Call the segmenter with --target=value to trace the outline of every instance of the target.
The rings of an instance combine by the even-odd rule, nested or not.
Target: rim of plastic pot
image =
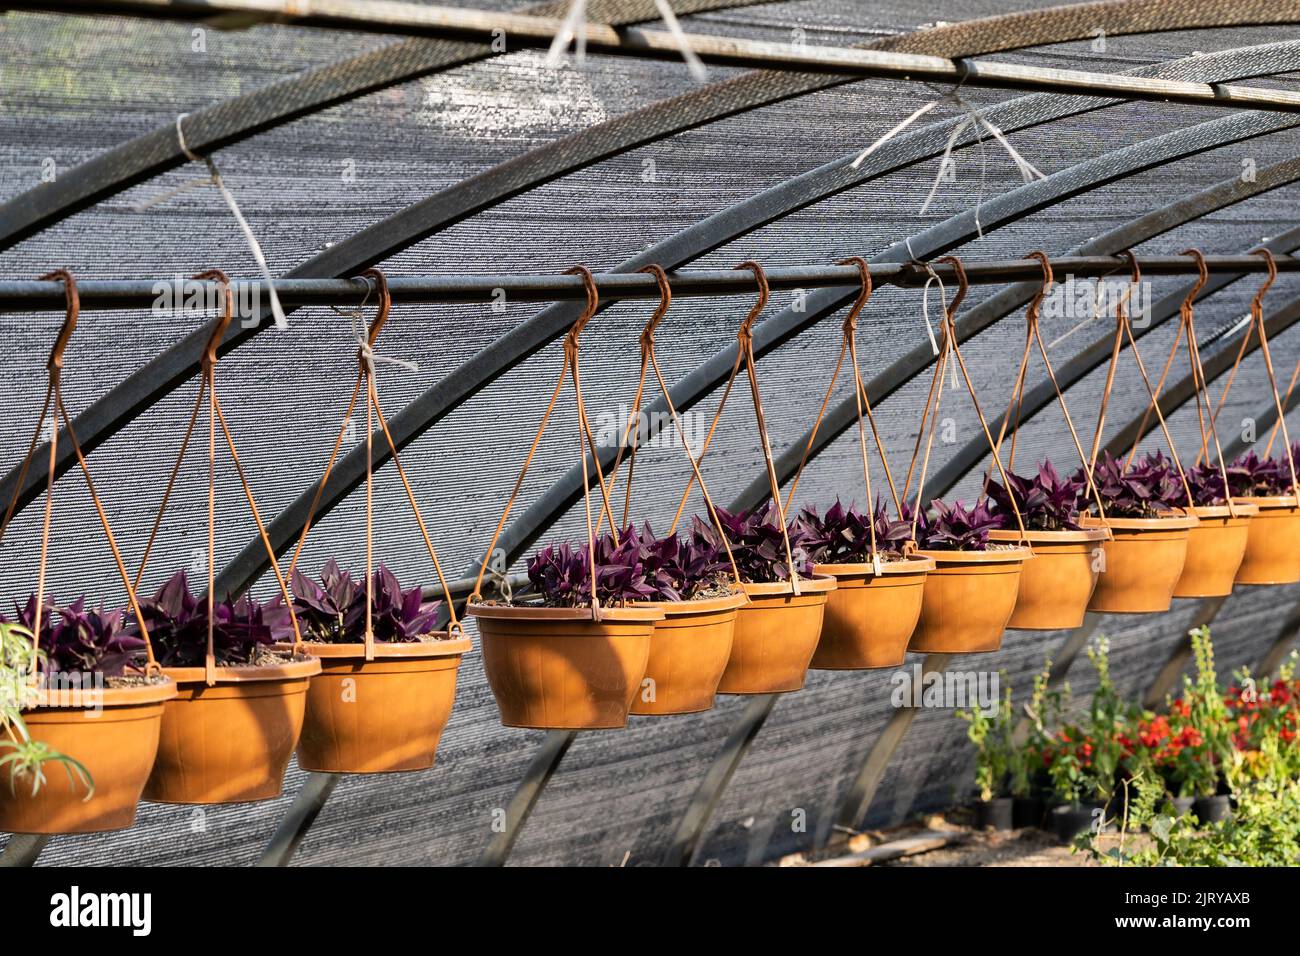
[[[1221,518],[1234,516],[1227,505],[1215,505],[1201,506],[1197,505],[1188,510],[1199,518]],[[1257,503],[1240,499],[1234,499],[1233,505],[1236,517],[1250,517],[1256,515],[1260,509]]]
[[[69,694],[76,693],[88,698],[85,703],[71,704],[62,703],[56,690],[52,698],[49,688],[38,688],[33,706],[24,708],[22,712],[61,710],[84,710],[99,706],[107,707],[141,705],[162,702],[174,698],[178,692],[177,682],[167,673],[162,680],[143,685],[95,688],[63,692]]]
[[[881,562],[881,576],[895,574],[913,574],[931,571],[936,567],[934,559],[926,556],[918,556],[914,553],[906,558]],[[838,577],[863,577],[876,575],[874,567],[871,563],[816,563],[813,572]]]
[[[829,592],[834,590],[837,586],[835,578],[830,575],[815,572],[811,578],[799,578],[800,594]],[[751,596],[793,595],[793,590],[789,582],[775,582],[753,583],[745,582],[744,586],[746,593]]]
[[[1168,517],[1138,518],[1107,517],[1104,522],[1094,516],[1086,515],[1081,518],[1081,522],[1091,526],[1104,526],[1115,530],[1134,531],[1161,531],[1190,529],[1199,524],[1199,518],[1194,514],[1189,513],[1177,508]]]
[[[1245,496],[1234,500],[1256,505],[1260,510],[1281,509],[1293,508],[1297,507],[1297,498],[1293,495],[1286,495],[1282,496]]]
[[[1059,544],[1082,543],[1106,540],[1111,536],[1107,527],[1093,527],[1074,530],[1027,530],[1023,535],[1016,529],[1001,529],[990,531],[988,536],[992,540],[1002,542],[1018,542],[1022,539],[1045,544]]]
[[[595,623],[590,606],[574,608],[475,603],[467,605],[465,615],[480,618],[514,620],[564,621],[585,621]],[[642,623],[662,620],[665,616],[664,611],[653,603],[600,608],[600,621],[614,623]]]
[[[666,616],[723,611],[738,608],[748,603],[749,597],[744,591],[734,587],[727,595],[699,600],[635,602],[635,606],[660,608]]]
[[[1027,547],[1018,547],[983,551],[963,550],[938,550],[920,549],[916,553],[934,559],[937,564],[951,563],[956,564],[985,564],[1022,562],[1033,557],[1033,551]]]
[[[321,663],[318,657],[305,655],[298,659],[269,665],[219,666],[215,668],[217,684],[261,682],[307,678],[320,673]],[[206,672],[204,666],[192,667],[163,667],[164,674],[179,683],[206,683]]]
[[[374,659],[387,658],[429,658],[459,656],[472,650],[472,642],[467,636],[453,639],[443,638],[431,641],[399,642],[376,641],[373,646]],[[308,649],[313,656],[323,659],[354,658],[364,658],[366,650],[365,643],[329,643],[304,641],[302,646]],[[292,644],[276,644],[275,648],[282,651],[291,648]],[[445,630],[430,634],[448,634]]]

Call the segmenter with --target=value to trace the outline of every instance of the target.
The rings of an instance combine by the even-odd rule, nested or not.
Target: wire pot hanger
[[[621,528],[628,528],[629,524],[636,453],[641,441],[641,414],[647,371],[652,368],[683,449],[691,466],[693,479],[699,483],[709,517],[723,544],[737,587],[743,591],[743,583],[726,533],[717,515],[716,509],[695,457],[687,444],[684,427],[658,363],[655,351],[655,332],[671,307],[672,293],[669,278],[661,265],[651,264],[637,271],[654,275],[660,291],[660,302],[640,334],[640,372],[632,406],[622,435],[608,482],[610,493],[616,487],[619,469],[626,449],[628,466]],[[596,534],[599,534],[604,514],[597,518]]]
[[[1191,490],[1174,442],[1159,404],[1157,390],[1153,387],[1137,346],[1128,312],[1127,305],[1133,291],[1142,281],[1141,271],[1136,258],[1130,249],[1120,253],[1129,261],[1131,274],[1129,287],[1116,303],[1116,328],[1103,392],[1089,460],[1089,472],[1095,471],[1097,458],[1100,453],[1106,415],[1123,347],[1126,340],[1147,392],[1149,401],[1148,410],[1155,414],[1184,489],[1189,509],[1192,502]],[[1126,468],[1133,461],[1130,455]]]
[[[702,460],[710,445],[736,379],[743,366],[747,372],[756,427],[769,483],[769,491],[780,525],[790,586],[794,595],[800,595],[799,579],[795,566],[778,479],[769,441],[756,369],[756,361],[753,348],[753,325],[768,303],[770,292],[766,274],[761,265],[754,261],[748,260],[736,266],[736,270],[744,269],[753,273],[759,289],[759,297],[742,322],[737,334],[737,354],[697,461]],[[689,478],[680,501],[669,533],[674,532],[679,524],[694,484],[695,476]]]
[[[421,535],[434,567],[448,610],[447,634],[464,636],[463,627],[457,616],[451,592],[393,438],[379,400],[375,371],[376,355],[374,349],[380,332],[389,318],[392,302],[387,280],[383,272],[377,268],[369,268],[358,277],[367,285],[367,299],[372,289],[377,289],[379,298],[377,314],[364,336],[358,336],[358,370],[355,383],[340,427],[295,548],[288,572],[291,580],[299,560],[317,508],[334,466],[363,387],[366,392],[365,586],[367,595],[364,640],[366,661],[374,660],[375,651],[373,624],[374,587],[373,508],[373,458],[374,422],[377,418]]]
[[[65,285],[66,315],[46,364],[48,376],[44,400],[33,434],[19,471],[13,495],[0,523],[0,543],[15,513],[20,492],[36,450],[47,417],[51,418],[46,486],[33,627],[33,652],[38,651],[45,618],[46,580],[53,515],[54,489],[58,448],[59,424],[62,420],[84,478],[88,492],[104,532],[105,539],[126,591],[129,607],[136,621],[145,645],[146,675],[153,676],[161,673],[138,601],[137,590],[131,579],[111,529],[109,520],[97,492],[62,394],[61,382],[65,350],[77,325],[80,303],[76,282],[70,271],[60,268],[40,277],[38,281],[60,280]]]
[[[1014,471],[1016,448],[1021,419],[1028,364],[1033,347],[1037,345],[1084,473],[1087,490],[1096,505],[1100,520],[1105,518],[1104,507],[1095,483],[1092,464],[1083,448],[1063,393],[1057,379],[1041,332],[1040,317],[1042,303],[1055,283],[1051,262],[1045,251],[1037,250],[1024,257],[1037,260],[1043,269],[1042,282],[1026,310],[1026,340],[1006,413],[1003,417],[995,447],[999,451],[1007,434],[1007,427],[1014,409],[1014,422],[1011,429],[1006,470]],[[985,492],[989,482],[986,477]]]
[[[1284,455],[1287,461],[1294,495],[1300,502],[1300,487],[1285,418],[1285,406],[1279,394],[1268,342],[1263,312],[1263,297],[1275,282],[1277,275],[1276,261],[1271,251],[1262,247],[1250,253],[1264,258],[1267,268],[1267,277],[1253,297],[1250,308],[1250,320],[1225,384],[1210,421],[1210,428],[1214,429],[1249,344],[1252,333],[1258,335],[1267,376],[1272,390],[1277,419],[1274,424],[1264,455],[1270,455],[1279,427],[1285,443]],[[1287,405],[1300,373],[1299,363],[1287,391]]]
[[[134,586],[139,587],[197,422],[205,394],[208,400],[207,571],[206,597],[208,616],[208,627],[204,669],[204,682],[211,687],[218,681],[214,644],[215,620],[215,577],[216,503],[215,486],[216,460],[216,430],[219,425],[237,475],[291,621],[294,656],[302,653],[301,632],[288,588],[256,504],[216,391],[215,374],[219,346],[232,320],[233,299],[229,279],[222,270],[212,269],[193,276],[191,281],[202,282],[215,279],[222,288],[222,315],[216,323],[201,359],[201,378],[193,409],[143,553]]]
[[[583,496],[589,553],[592,619],[598,622],[603,618],[597,588],[595,530],[591,509],[588,452],[593,460],[601,496],[604,515],[613,527],[614,519],[595,441],[586,412],[580,377],[580,334],[599,308],[599,293],[592,272],[585,266],[579,265],[565,271],[565,275],[577,274],[582,277],[586,295],[585,307],[564,338],[562,367],[555,387],[540,421],[538,429],[509,496],[480,567],[468,603],[482,602],[482,583],[510,513],[568,378],[572,377],[578,424],[578,448],[583,477]]]
[[[786,512],[791,509],[799,482],[813,448],[847,353],[850,359],[852,369],[862,470],[867,502],[871,562],[875,575],[882,572],[875,531],[875,503],[870,472],[864,416],[869,425],[885,474],[896,512],[901,516],[902,506],[861,375],[856,344],[856,335],[859,316],[872,294],[873,285],[869,264],[864,258],[856,256],[837,261],[837,265],[853,265],[858,269],[861,286],[858,296],[843,321],[840,350],[826,391],[785,501]]]
[[[945,373],[955,366],[960,372],[990,450],[994,464],[1005,487],[1011,487],[1000,459],[998,444],[993,438],[981,409],[966,365],[960,351],[954,317],[968,290],[969,285],[963,264],[957,256],[944,256],[935,262],[950,264],[957,275],[958,288],[951,303],[944,305],[940,339],[932,378],[903,491],[903,499],[907,500],[919,456],[921,461],[911,525],[911,536],[915,541],[919,518],[925,506],[924,489],[940,409]],[[1022,544],[1029,544],[1019,508],[1012,497],[1011,504]],[[938,278],[931,265],[924,264],[932,276]],[[923,458],[920,450],[924,441]]]
[[[1213,441],[1225,494],[1225,500],[1230,516],[1236,517],[1237,511],[1228,482],[1226,463],[1210,409],[1209,389],[1199,351],[1199,343],[1194,321],[1194,303],[1208,281],[1209,272],[1204,255],[1196,248],[1185,250],[1183,254],[1192,258],[1197,268],[1198,276],[1180,305],[1180,321],[1164,367],[1154,389],[1155,400],[1145,409],[1126,462],[1126,467],[1130,466],[1135,458],[1142,438],[1146,433],[1153,410],[1159,407],[1159,399],[1182,341],[1185,337],[1193,387],[1193,398],[1196,410],[1201,441],[1195,464],[1199,465],[1210,458],[1209,445]],[[1195,503],[1188,496],[1189,507]]]

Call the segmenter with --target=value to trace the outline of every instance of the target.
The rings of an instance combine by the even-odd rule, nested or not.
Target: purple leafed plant
[[[206,599],[197,598],[191,593],[185,571],[177,571],[153,597],[140,601],[141,615],[160,664],[166,667],[196,667],[205,665],[208,630],[208,608]],[[213,641],[215,658],[219,664],[234,665],[255,663],[261,650],[268,645],[292,639],[292,626],[289,611],[280,598],[263,603],[245,595],[234,601],[227,599],[215,605],[213,617]],[[131,633],[139,634],[138,624],[132,622]]]
[[[128,631],[124,614],[120,611],[106,612],[103,608],[87,610],[83,596],[67,607],[58,607],[50,597],[45,600],[44,621],[48,626],[41,631],[39,647],[45,656],[45,671],[99,673],[106,677],[121,677],[146,644]],[[33,594],[22,608],[16,608],[16,622],[35,634],[37,625],[36,600]],[[0,623],[9,623],[8,619],[0,614]]]
[[[978,501],[974,507],[967,509],[963,502],[958,501],[950,505],[939,499],[932,499],[930,503],[930,514],[922,512],[917,521],[917,541],[919,548],[927,550],[969,551],[987,551],[989,531],[1002,527],[1001,519],[991,511],[987,500]],[[910,523],[911,509],[905,505],[903,518]]]
[[[295,611],[304,639],[324,643],[363,643],[365,639],[366,617],[369,589],[340,568],[336,560],[330,559],[323,568],[319,585],[295,569],[291,582]],[[435,630],[440,601],[424,602],[419,586],[403,591],[395,575],[381,563],[372,576],[374,599],[371,608],[371,628],[376,642],[409,643],[417,641]]]
[[[987,490],[993,512],[999,518],[1002,529],[1017,529],[1014,506],[1018,509],[1026,530],[1045,531],[1079,530],[1079,500],[1086,492],[1086,484],[1082,477],[1068,478],[1061,476],[1049,461],[1043,461],[1034,477],[1023,477],[1007,470],[1006,475],[1009,487],[1005,487],[992,477],[988,477]]]
[[[639,535],[632,529],[626,529],[619,535],[604,534],[596,542],[595,570],[597,597],[601,606],[622,606],[632,602],[658,600],[659,591],[646,579],[650,569],[650,559]],[[544,547],[528,562],[529,592],[537,594],[544,605],[552,607],[584,607],[592,603],[590,550],[585,544],[576,548],[565,542]]]
[[[876,548],[881,555],[896,558],[901,557],[905,544],[911,537],[910,524],[901,520],[891,519],[883,502],[878,497],[874,513],[870,518],[852,506],[845,507],[838,499],[826,512],[823,518],[813,507],[804,507],[795,521],[810,557],[817,563],[865,563],[871,561],[871,529],[874,522]]]
[[[1260,457],[1252,450],[1233,461],[1230,469],[1236,469],[1240,476],[1241,490],[1233,489],[1236,495],[1265,497],[1292,494],[1291,470],[1284,458]],[[1300,472],[1300,441],[1292,444],[1291,453],[1298,472]],[[1230,482],[1234,473],[1230,470]]]
[[[776,583],[788,581],[790,577],[784,539],[775,502],[769,501],[761,507],[733,513],[721,508],[715,509],[743,582],[748,583]],[[796,573],[803,579],[813,576],[813,562],[808,552],[807,532],[793,521],[787,531]],[[713,525],[697,517],[694,521],[691,536],[696,541],[721,549],[722,543]]]
[[[1106,451],[1094,467],[1094,481],[1107,517],[1121,518],[1147,518],[1158,517],[1173,508],[1177,499],[1185,497],[1178,474],[1171,461],[1158,452],[1136,461],[1126,470],[1123,460],[1115,458]],[[1083,474],[1081,469],[1075,476],[1076,480],[1083,481]]]
[[[673,535],[657,538],[647,523],[638,535],[646,568],[646,583],[656,591],[656,600],[680,601],[715,595],[729,590],[732,580],[730,563],[724,550],[694,535],[686,536]]]
[[[1206,507],[1224,505],[1227,500],[1223,472],[1217,463],[1204,462],[1185,471],[1188,486],[1191,492],[1190,505]],[[1234,498],[1250,494],[1249,488],[1253,483],[1248,470],[1236,463],[1226,465],[1227,487]],[[1180,482],[1171,503],[1181,507],[1188,505],[1187,495]]]

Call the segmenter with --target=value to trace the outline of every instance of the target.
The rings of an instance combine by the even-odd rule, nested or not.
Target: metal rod
[[[1300,112],[1300,92],[1177,81],[880,50],[781,43],[694,34],[681,34],[585,23],[585,40],[587,52],[679,62],[685,46],[707,64],[858,77],[880,77],[1034,91],[1064,92],[1142,100]],[[12,8],[192,20],[234,15],[240,27],[263,19],[290,25],[485,42],[504,39],[508,48],[548,48],[565,24],[563,19],[419,4],[394,0],[314,0],[309,6],[295,0],[59,0],[5,3]],[[1294,7],[1277,3],[1275,11],[1261,16],[1257,23],[1289,24],[1300,18]]]
[[[42,851],[51,839],[50,835],[36,834],[12,834],[0,857],[0,868],[12,867],[17,868],[34,866]]]
[[[311,773],[291,805],[257,863],[259,867],[287,867],[299,846],[341,779],[342,775],[329,773]]]
[[[580,276],[540,274],[391,277],[388,284],[394,301],[407,303],[490,304],[504,292],[506,299],[521,302],[579,301],[586,295]],[[213,310],[219,283],[172,277],[151,279],[85,280],[78,283],[82,311],[158,308]],[[276,281],[276,292],[286,307],[335,304],[361,305],[367,291],[360,280],[296,278]],[[671,274],[675,297],[753,295],[757,290],[752,272],[730,270],[683,270]],[[54,281],[0,280],[0,312],[22,312],[63,309],[65,300],[61,283]],[[826,266],[818,267],[774,267],[766,271],[771,288],[778,290],[856,287],[859,278],[854,267]],[[970,282],[984,285],[1038,279],[1042,269],[1035,260],[1001,259],[964,262]],[[595,276],[602,302],[660,297],[653,277],[645,274],[606,273]],[[1094,277],[1127,275],[1127,261],[1114,256],[1066,256],[1051,260],[1057,276]],[[921,263],[881,263],[871,266],[874,281],[906,287],[923,286],[929,275]],[[1141,256],[1137,259],[1145,275],[1194,275],[1195,263],[1187,256]],[[1261,257],[1248,255],[1206,256],[1210,273],[1264,272],[1266,267]],[[252,314],[265,282],[259,279],[232,280],[237,314]],[[1300,259],[1283,255],[1276,260],[1280,272],[1300,271]],[[933,265],[934,272],[951,283],[955,277],[951,265]]]

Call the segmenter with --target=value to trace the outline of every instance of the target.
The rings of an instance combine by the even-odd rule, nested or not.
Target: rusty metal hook
[[[233,300],[230,280],[224,272],[218,269],[212,269],[200,273],[192,277],[192,281],[204,281],[215,279],[222,285],[223,313],[210,337],[201,360],[202,367],[208,372],[214,367],[218,357],[217,351],[233,318]]]
[[[66,317],[58,334],[46,366],[52,375],[58,375],[62,368],[64,352],[77,324],[80,304],[76,281],[68,269],[57,269],[40,277],[38,281],[58,280],[64,283],[66,303]]]
[[[659,264],[650,264],[637,270],[638,272],[651,274],[655,277],[660,293],[660,303],[642,331],[640,341],[642,351],[646,352],[653,348],[655,331],[669,310],[672,299],[671,285],[665,270]]]
[[[837,261],[835,265],[853,265],[857,267],[859,274],[861,286],[858,296],[846,317],[842,327],[845,336],[851,336],[856,331],[858,318],[860,313],[867,303],[873,291],[873,282],[868,262],[861,256],[852,256]]]
[[[583,265],[578,265],[566,270],[564,274],[569,275],[577,274],[582,277],[586,294],[586,304],[583,311],[570,329],[566,339],[566,346],[577,349],[578,343],[578,337],[586,325],[595,314],[599,306],[599,293],[591,270]]]
[[[760,264],[752,260],[748,260],[734,267],[735,270],[746,269],[754,274],[759,290],[759,298],[746,317],[738,333],[738,338],[742,340],[752,339],[752,326],[768,303],[770,293],[769,286],[765,271]]]

